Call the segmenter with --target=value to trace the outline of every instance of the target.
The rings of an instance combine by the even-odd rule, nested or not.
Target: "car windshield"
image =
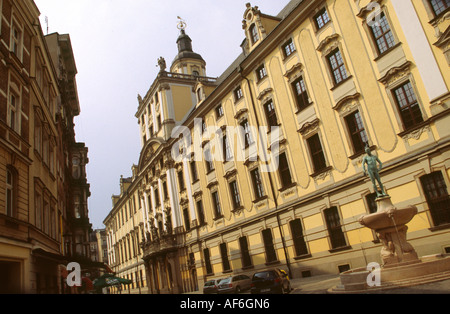
[[[220,282],[220,284],[229,283],[231,280],[231,278],[224,278],[226,279],[222,279]]]
[[[205,286],[210,286],[214,285],[214,281],[209,281],[205,283]]]
[[[254,280],[259,280],[272,279],[274,276],[273,272],[262,272],[258,273],[255,273],[253,277]]]

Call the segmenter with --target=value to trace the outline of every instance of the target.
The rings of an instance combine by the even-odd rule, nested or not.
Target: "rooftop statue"
[[[388,196],[385,192],[383,184],[382,184],[379,172],[381,171],[382,167],[382,163],[376,155],[372,155],[370,147],[366,146],[365,150],[367,155],[364,157],[362,162],[363,166],[364,175],[368,175],[372,182],[374,189],[377,194],[377,198],[378,197]],[[376,182],[380,186],[381,191],[378,190]]]

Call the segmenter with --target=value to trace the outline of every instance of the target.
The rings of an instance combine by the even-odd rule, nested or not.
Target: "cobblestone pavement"
[[[292,279],[291,283],[293,290],[290,294],[326,294],[329,289],[340,284],[340,280],[339,276],[333,275],[329,276],[325,275],[326,276],[320,276],[301,279]],[[450,294],[450,279],[425,284],[413,286],[396,288],[392,289],[373,292],[370,294]]]

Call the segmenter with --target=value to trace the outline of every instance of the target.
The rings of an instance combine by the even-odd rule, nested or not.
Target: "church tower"
[[[186,23],[180,19],[180,23],[178,25],[178,29],[180,29],[180,34],[177,40],[178,51],[177,55],[173,61],[171,67],[170,72],[198,76],[206,76],[206,63],[201,55],[193,51],[191,38],[186,34]]]

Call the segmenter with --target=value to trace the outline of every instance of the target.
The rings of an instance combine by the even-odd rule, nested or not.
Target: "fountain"
[[[373,263],[369,264],[369,267],[353,269],[340,274],[341,285],[330,289],[328,293],[368,293],[386,289],[390,289],[403,286],[421,284],[444,279],[450,279],[450,257],[441,254],[419,258],[413,246],[407,242],[407,225],[418,212],[416,206],[409,206],[402,208],[398,208],[392,204],[391,197],[385,191],[379,173],[382,167],[381,161],[375,156],[371,154],[370,148],[366,147],[366,155],[363,160],[363,167],[364,173],[369,175],[377,195],[376,201],[377,205],[377,212],[359,218],[360,224],[375,231],[382,244],[381,254],[382,266],[373,273]],[[379,281],[373,282],[374,276]],[[378,183],[380,190],[376,188]]]

